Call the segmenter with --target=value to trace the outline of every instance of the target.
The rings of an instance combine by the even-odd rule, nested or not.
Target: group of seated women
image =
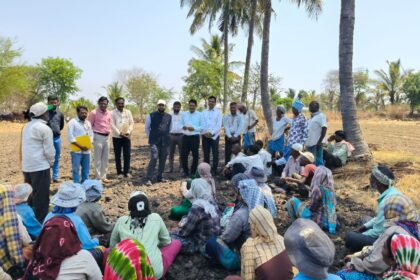
[[[419,215],[414,203],[395,188],[395,179],[391,171],[382,165],[373,168],[370,183],[380,194],[377,216],[362,226],[363,231],[346,234],[346,243],[352,252],[344,258],[345,266],[335,274],[328,273],[335,259],[335,247],[326,232],[335,235],[337,230],[336,195],[332,172],[324,166],[315,167],[308,189],[307,196],[298,194],[287,201],[285,208],[292,222],[283,236],[279,235],[275,222],[280,204],[276,205],[264,170],[255,165],[234,173],[229,185],[235,195],[224,210],[218,198],[218,188],[207,163],[201,163],[198,168],[198,175],[182,188],[183,202],[170,211],[179,221],[178,229],[168,230],[161,216],[153,211],[147,195],[143,192],[136,191],[130,194],[128,200],[128,215],[122,216],[113,224],[105,216],[99,203],[104,187],[97,180],[86,180],[82,185],[71,182],[63,182],[51,201],[53,206],[44,221],[36,220],[33,210],[26,202],[32,190],[29,184],[18,185],[13,188],[0,185],[0,268],[0,279],[160,279],[164,277],[178,254],[200,254],[214,265],[219,265],[232,272],[226,279],[254,280],[311,279],[419,279],[420,268]],[[300,150],[296,152],[306,165],[311,164],[311,157]],[[365,238],[362,232],[374,229],[377,236],[374,240]],[[297,188],[297,184],[288,183],[290,189]],[[363,244],[367,245],[355,250],[355,245]]]

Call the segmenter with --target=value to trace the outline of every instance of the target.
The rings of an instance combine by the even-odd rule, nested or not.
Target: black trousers
[[[183,170],[185,174],[195,174],[197,170],[198,163],[199,157],[199,151],[200,139],[199,135],[193,135],[191,136],[185,135],[183,136],[182,145],[182,158]],[[191,167],[189,171],[188,164],[188,158],[190,153],[192,153],[193,159]]]
[[[211,138],[208,138],[204,136],[202,136],[202,146],[204,158],[204,162],[210,164],[210,152],[212,152],[213,162],[212,168],[213,172],[217,172],[218,165],[219,161],[219,143],[220,137],[217,137],[215,140]]]
[[[118,175],[122,174],[126,175],[128,174],[130,170],[131,152],[131,139],[123,137],[122,138],[118,138],[112,137],[114,151],[117,174]],[[123,153],[124,168],[122,171],[121,157],[121,153]]]
[[[355,252],[361,251],[365,246],[371,246],[376,240],[376,238],[364,235],[364,234],[357,232],[351,231],[346,233],[345,240],[345,245],[350,251]]]
[[[24,177],[24,181],[32,186],[33,191],[28,200],[28,204],[33,208],[35,215],[39,222],[42,224],[46,215],[48,214],[49,208],[49,199],[51,178],[50,173],[50,169],[34,172],[23,172]]]
[[[335,168],[342,167],[343,165],[341,161],[338,157],[336,157],[328,152],[328,151],[324,149],[323,152],[323,158],[325,162],[325,166],[331,170]]]
[[[226,164],[231,160],[232,150],[231,152],[232,146],[233,144],[237,143],[241,143],[241,137],[239,136],[237,141],[231,142],[228,137],[225,137],[225,164]]]

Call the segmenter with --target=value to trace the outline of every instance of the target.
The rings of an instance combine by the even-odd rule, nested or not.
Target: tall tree
[[[266,120],[267,125],[271,134],[272,130],[272,116],[270,100],[268,81],[268,70],[269,54],[270,30],[272,10],[272,0],[262,0],[263,12],[264,16],[263,21],[262,44],[261,55],[261,99],[263,110],[264,116]],[[320,12],[322,8],[322,0],[292,0],[292,2],[296,3],[298,7],[304,5],[309,16],[313,16],[317,17]]]
[[[220,0],[216,1],[200,0],[180,0],[181,7],[188,5],[190,8],[187,17],[193,16],[193,21],[190,27],[191,34],[193,34],[208,20],[210,28],[218,16],[219,26],[219,30],[223,32],[224,48],[226,51],[229,47],[229,34],[236,35],[239,26],[243,21],[246,14],[245,6],[246,0]],[[228,85],[229,59],[229,52],[224,52],[224,71],[223,94],[223,111],[225,111],[227,105]]]
[[[251,0],[251,3],[249,11],[248,34],[248,39],[245,66],[242,91],[241,100],[242,103],[246,102],[246,99],[248,91],[249,78],[251,62],[252,51],[254,39],[254,30],[256,18],[257,10],[257,6],[258,0]]]
[[[356,105],[354,97],[353,78],[353,42],[355,19],[355,0],[341,0],[340,28],[339,41],[339,70],[340,90],[341,112],[342,116],[343,128],[346,133],[348,139],[355,147],[354,155],[359,156],[369,154],[369,149],[367,145],[364,141],[358,120],[357,115]]]
[[[44,58],[38,66],[39,68],[39,77],[38,84],[39,82],[40,93],[45,97],[49,95],[57,95],[62,103],[66,103],[71,95],[75,94],[79,89],[76,84],[76,80],[77,80],[81,77],[82,71],[81,69],[75,66],[71,60],[62,58],[57,58],[47,57],[49,58]]]
[[[420,71],[418,72],[410,72],[406,75],[404,83],[402,88],[406,96],[406,98],[410,106],[410,114],[413,115],[414,113],[415,108],[419,106],[420,104]]]
[[[399,103],[403,100],[400,97],[402,87],[404,80],[404,76],[403,72],[401,68],[401,60],[391,62],[387,61],[388,67],[387,73],[384,69],[374,71],[379,78],[380,86],[388,93],[390,100],[391,104]]]
[[[117,81],[115,82],[114,82],[105,87],[104,87],[107,93],[107,94],[111,101],[114,106],[115,106],[115,100],[119,97],[124,97],[124,86]]]

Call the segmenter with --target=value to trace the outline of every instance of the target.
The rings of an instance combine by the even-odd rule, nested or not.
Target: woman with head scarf
[[[389,168],[383,165],[373,166],[370,178],[370,187],[379,193],[377,200],[378,205],[376,217],[372,218],[369,217],[369,221],[365,223],[354,231],[347,232],[345,238],[345,245],[353,252],[361,251],[364,246],[371,246],[384,231],[384,211],[385,199],[388,197],[401,194],[401,193],[395,186],[395,176]]]
[[[322,228],[328,230],[331,234],[335,234],[336,230],[336,201],[333,176],[331,171],[327,168],[323,166],[317,166],[314,176],[311,183],[311,187],[309,195],[309,199],[307,202],[303,202],[295,197],[291,198],[286,204],[286,208],[291,219],[295,220],[299,218],[310,219],[317,223]]]
[[[307,138],[308,132],[308,125],[307,120],[302,113],[303,107],[304,109],[304,104],[297,98],[292,105],[292,110],[294,117],[291,121],[291,127],[289,133],[287,146],[285,147],[285,151],[284,156],[287,161],[290,155],[290,150],[292,145],[297,143],[303,145],[304,145]]]
[[[17,214],[14,202],[14,192],[8,187],[0,184],[0,261],[0,266],[4,272],[11,276],[13,279],[17,279],[23,275],[24,269],[24,259],[21,238],[19,231],[18,213]]]
[[[132,192],[128,203],[129,215],[120,217],[117,221],[112,232],[110,243],[111,248],[124,239],[131,239],[136,240],[143,245],[152,264],[154,272],[154,276],[158,279],[163,277],[178,254],[181,248],[181,243],[176,240],[171,240],[168,230],[160,215],[156,213],[152,213],[149,200],[144,192]]]
[[[156,279],[154,270],[144,247],[139,241],[135,240],[126,239],[117,244],[110,252],[106,263],[104,275],[104,279],[109,280],[123,280],[127,279],[148,280],[154,280]]]
[[[191,254],[197,252],[204,253],[207,240],[212,236],[219,234],[220,228],[220,217],[217,205],[214,203],[207,181],[201,178],[199,179],[194,179],[191,184],[191,188],[189,191],[190,199],[192,203],[192,206],[187,216],[181,221],[181,225],[179,230],[171,234],[172,238],[182,241],[182,252],[184,253]]]
[[[23,279],[40,279],[51,280],[55,279],[59,280],[74,279],[87,279],[98,280],[102,279],[102,274],[92,255],[87,251],[82,249],[82,245],[78,237],[76,228],[69,218],[62,216],[58,216],[50,219],[45,223],[34,247],[33,256],[26,269],[25,275]]]
[[[86,201],[76,208],[76,215],[80,216],[87,227],[91,235],[96,235],[110,234],[113,228],[113,224],[105,217],[101,205],[97,202],[101,199],[101,195],[103,191],[103,186],[100,180],[85,180],[82,185],[85,191],[86,195]]]
[[[328,273],[328,269],[334,263],[335,249],[334,244],[327,235],[321,230],[317,224],[310,220],[306,219],[297,219],[287,230],[284,236],[284,243],[290,260],[293,265],[296,266],[299,272],[293,279],[298,280],[341,280],[338,276]]]
[[[248,176],[252,180],[246,183],[248,184],[252,184],[252,186],[255,182],[261,189],[264,196],[265,201],[265,205],[269,210],[273,217],[277,217],[277,210],[273,195],[270,187],[266,184],[267,180],[267,176],[265,176],[264,170],[261,169],[256,167],[253,167],[249,173],[248,172]]]
[[[19,184],[15,186],[14,191],[14,200],[16,207],[17,212],[22,219],[23,223],[26,228],[32,239],[36,239],[41,231],[42,227],[41,223],[37,220],[33,209],[29,206],[27,202],[28,198],[32,192],[32,187],[26,183],[22,183],[24,184]]]
[[[419,214],[414,204],[410,199],[403,195],[397,194],[398,195],[393,195],[385,199],[384,204],[385,230],[375,242],[372,246],[365,246],[362,251],[346,256],[345,260],[350,260],[347,264],[347,268],[339,272],[338,275],[343,279],[375,279],[380,276],[390,268],[388,264],[384,261],[382,252],[387,240],[394,234],[400,234],[409,235],[418,240],[419,238],[419,232],[417,224],[420,222]]]
[[[284,146],[285,140],[284,133],[287,127],[291,124],[291,120],[289,119],[285,116],[286,110],[284,106],[279,105],[276,109],[276,117],[273,121],[273,128],[272,137],[270,141],[268,143],[268,150],[271,154],[275,154],[277,152],[283,154],[284,152]]]
[[[323,153],[323,157],[325,161],[325,166],[331,169],[344,166],[347,162],[348,156],[349,158],[354,150],[353,145],[346,141],[346,135],[344,131],[338,130],[332,135],[328,139],[328,144],[327,149],[324,149]]]
[[[241,252],[241,278],[244,280],[252,280],[256,279],[267,280],[282,280],[291,279],[293,276],[292,265],[286,252],[283,237],[278,234],[272,216],[264,207],[258,205],[250,212],[249,221],[251,229],[251,236],[242,247]]]
[[[215,181],[211,173],[211,167],[208,163],[204,162],[198,165],[197,171],[200,177],[201,178],[205,179],[211,188],[211,193],[214,200],[215,201],[217,201],[216,196],[216,188]]]
[[[264,206],[264,196],[260,188],[255,184],[247,184],[248,181],[255,181],[253,180],[247,180],[247,176],[243,174],[237,174],[232,179],[237,197],[236,200],[232,215],[227,222],[220,236],[212,236],[208,241],[206,245],[206,252],[215,262],[221,264],[225,269],[234,270],[240,269],[240,249],[250,234],[249,221],[249,212],[258,205]]]
[[[83,221],[75,212],[78,206],[82,204],[86,200],[86,196],[85,191],[81,185],[72,181],[68,181],[61,184],[58,191],[52,199],[52,203],[54,207],[51,212],[47,215],[45,219],[44,224],[50,219],[57,216],[65,216],[71,220],[75,227],[83,249],[88,250],[92,250],[96,248],[99,244],[98,238],[92,238],[86,226]]]
[[[420,241],[412,236],[403,234],[396,234],[389,237],[385,245],[382,252],[384,260],[392,269],[384,274],[383,279],[386,280],[416,280],[420,279]]]
[[[187,184],[181,184],[181,191],[184,197],[180,205],[174,206],[176,207],[171,208],[170,215],[170,219],[177,220],[181,220],[184,216],[188,215],[188,213],[192,205],[190,195],[188,190],[190,189],[192,181],[195,179],[200,178],[204,179],[207,183],[214,202],[217,202],[216,196],[216,192],[215,181],[211,173],[211,168],[208,163],[202,162],[204,163],[199,164],[197,168],[197,173],[194,177],[187,180]]]

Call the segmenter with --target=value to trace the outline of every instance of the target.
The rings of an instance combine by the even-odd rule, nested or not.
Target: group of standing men
[[[174,156],[177,146],[180,156],[180,167],[186,177],[196,173],[199,159],[199,148],[201,139],[204,162],[210,163],[210,159],[212,156],[212,172],[217,172],[219,161],[219,146],[220,134],[223,124],[225,131],[225,163],[230,162],[232,145],[241,142],[241,138],[244,138],[244,147],[251,146],[255,141],[255,127],[258,122],[258,119],[254,111],[248,109],[242,104],[238,104],[233,101],[230,105],[230,113],[222,117],[222,113],[216,106],[217,99],[213,95],[207,99],[207,108],[202,112],[197,111],[197,101],[193,99],[189,100],[188,105],[188,111],[181,112],[181,103],[177,101],[173,103],[173,113],[165,113],[166,103],[164,100],[159,100],[157,105],[159,109],[147,116],[145,127],[145,131],[149,139],[151,155],[146,177],[146,184],[151,185],[157,161],[159,160],[157,176],[157,182],[162,181],[165,168],[166,159],[169,151],[169,172],[173,172],[174,160]],[[190,154],[192,154],[192,162],[189,167],[188,159]]]
[[[109,184],[107,177],[109,146],[109,135],[112,135],[117,173],[119,178],[130,177],[130,166],[131,142],[130,137],[133,130],[134,123],[131,112],[124,108],[125,98],[116,98],[115,103],[116,108],[112,111],[107,110],[109,100],[105,97],[101,97],[98,101],[98,108],[89,113],[86,106],[77,106],[77,116],[68,123],[67,134],[68,141],[72,144],[71,158],[72,168],[72,175],[74,182],[80,183],[89,178],[91,154],[91,150],[94,149],[94,168],[95,178]],[[25,182],[30,184],[33,188],[33,193],[28,202],[33,208],[38,220],[43,221],[48,211],[51,179],[50,168],[52,168],[52,182],[59,182],[59,164],[61,148],[61,132],[64,127],[64,116],[58,109],[60,100],[55,96],[48,96],[48,105],[41,102],[34,104],[29,110],[31,121],[22,129],[22,169]],[[87,143],[78,141],[82,136],[90,138]],[[122,151],[124,155],[124,168],[121,163],[121,155]]]

